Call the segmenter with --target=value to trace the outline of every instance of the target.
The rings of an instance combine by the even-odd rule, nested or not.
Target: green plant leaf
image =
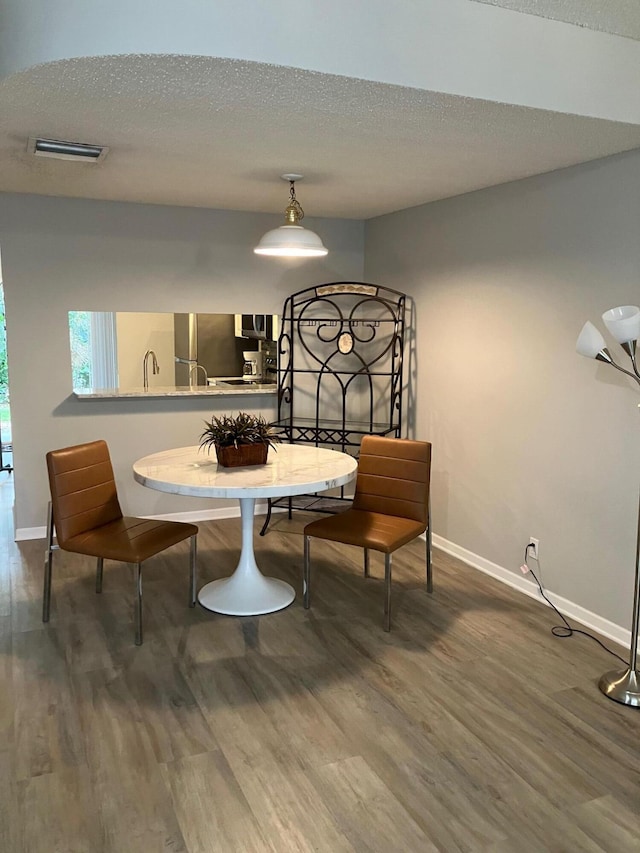
[[[212,416],[210,421],[204,420],[205,428],[200,437],[200,447],[209,451],[212,447],[225,447],[232,446],[237,447],[243,444],[261,443],[276,449],[274,444],[280,440],[274,425],[270,423],[261,415],[254,415],[244,412],[240,412],[235,416],[228,415]]]

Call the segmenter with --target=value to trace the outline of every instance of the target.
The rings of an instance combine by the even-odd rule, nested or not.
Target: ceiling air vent
[[[103,161],[109,151],[108,147],[104,146],[31,137],[28,139],[27,152],[37,156],[89,163],[97,163]]]

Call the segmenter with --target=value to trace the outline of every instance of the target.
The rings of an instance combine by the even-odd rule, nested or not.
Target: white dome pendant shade
[[[284,257],[319,257],[328,255],[328,250],[323,244],[321,238],[314,232],[304,228],[297,223],[304,217],[304,212],[295,195],[295,180],[302,180],[302,175],[287,174],[282,176],[283,180],[288,180],[290,184],[290,201],[285,211],[285,224],[265,233],[253,251],[257,254],[262,255]]]
[[[299,225],[284,225],[265,233],[254,250],[255,254],[288,257],[313,257],[326,256],[328,251],[317,234]]]

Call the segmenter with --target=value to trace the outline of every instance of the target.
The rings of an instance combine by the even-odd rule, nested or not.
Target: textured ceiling
[[[552,20],[561,21],[596,30],[640,40],[640,4],[639,0],[585,0],[473,0],[473,1],[547,18]]]
[[[575,164],[640,146],[640,127],[257,63],[201,57],[157,56],[119,56],[68,60],[36,67],[0,82],[0,190],[105,199],[272,212],[285,209],[288,188],[278,177],[285,172],[300,172],[306,176],[297,193],[308,215],[365,218]],[[34,157],[26,152],[27,137],[34,135],[109,145],[110,152],[103,164],[89,165]]]

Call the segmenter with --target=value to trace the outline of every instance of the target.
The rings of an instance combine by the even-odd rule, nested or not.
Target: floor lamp
[[[640,385],[640,376],[636,362],[636,344],[640,336],[640,309],[636,306],[621,306],[605,311],[602,318],[608,330],[630,358],[633,372],[623,368],[614,361],[608,350],[604,339],[596,327],[590,322],[585,323],[576,343],[577,353],[604,362],[631,377]],[[620,703],[635,707],[640,707],[640,674],[637,668],[637,652],[640,609],[640,507],[639,505],[636,553],[635,578],[629,665],[627,669],[609,671],[602,676],[599,683],[600,690],[611,699]]]

